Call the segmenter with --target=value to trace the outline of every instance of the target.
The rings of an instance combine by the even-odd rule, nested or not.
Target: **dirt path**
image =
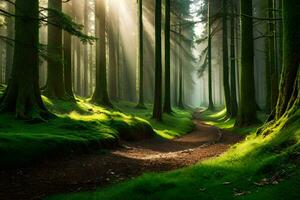
[[[109,151],[103,151],[91,154],[74,156],[44,162],[35,167],[18,170],[0,172],[0,199],[15,200],[40,199],[45,196],[53,194],[89,190],[93,190],[99,187],[129,179],[140,175],[146,172],[158,172],[176,169],[194,164],[205,159],[217,156],[226,151],[230,145],[237,143],[242,137],[221,131],[215,127],[208,126],[204,124],[199,120],[194,120],[196,127],[193,132],[182,137],[172,140],[164,140],[156,138],[149,140],[132,143],[123,143],[122,147]]]

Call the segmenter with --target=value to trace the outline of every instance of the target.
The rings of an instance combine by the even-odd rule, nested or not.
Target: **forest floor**
[[[40,199],[48,195],[72,192],[97,190],[97,187],[104,186],[130,179],[149,172],[160,172],[172,170],[193,165],[202,160],[218,156],[227,150],[232,145],[242,140],[244,137],[240,135],[231,133],[209,125],[204,124],[200,119],[194,119],[195,129],[189,134],[169,140],[156,137],[151,139],[135,142],[121,142],[121,147],[111,150],[103,150],[93,153],[80,155],[76,155],[43,162],[33,167],[16,170],[0,171],[0,199],[20,199],[24,200],[29,199]]]
[[[90,199],[113,200],[139,200],[143,199],[152,200],[162,199],[167,200],[197,200],[201,199],[206,200],[216,199],[221,200],[263,200],[268,199],[279,200],[300,199],[300,194],[299,190],[300,184],[300,122],[299,118],[290,123],[284,129],[278,128],[274,129],[270,135],[257,135],[256,131],[262,124],[258,124],[244,129],[234,127],[235,120],[225,118],[226,111],[221,109],[214,111],[206,111],[200,114],[196,113],[194,117],[199,118],[204,122],[222,129],[225,133],[219,143],[222,143],[226,136],[226,131],[239,135],[248,136],[243,140],[234,145],[221,155],[210,159],[206,159],[194,165],[173,171],[161,173],[147,173],[134,179],[105,187],[100,187],[96,190],[82,192],[68,193],[47,197],[46,200],[85,200]],[[266,115],[258,112],[261,123],[265,120]],[[205,147],[206,148],[212,148],[213,146]],[[189,157],[188,154],[183,157]]]

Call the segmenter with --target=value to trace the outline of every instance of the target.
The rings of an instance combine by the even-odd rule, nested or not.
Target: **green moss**
[[[217,108],[216,111],[212,111],[208,110],[204,111],[200,116],[201,119],[206,123],[213,126],[216,126],[222,129],[228,130],[228,131],[243,135],[247,135],[256,131],[257,129],[261,124],[257,124],[246,127],[241,128],[235,127],[236,119],[230,118],[229,120],[226,116],[227,113],[225,108]],[[266,114],[262,112],[258,112],[258,117],[260,122],[264,122],[266,120],[267,116]]]
[[[0,114],[0,168],[18,167],[37,162],[41,159],[50,156],[61,155],[92,150],[96,148],[116,146],[120,138],[127,140],[137,140],[153,136],[155,134],[152,128],[153,127],[158,135],[170,139],[192,130],[191,111],[175,110],[174,115],[165,115],[163,124],[151,119],[151,110],[141,110],[135,109],[133,103],[119,103],[117,106],[119,107],[118,111],[111,110],[91,104],[85,99],[79,99],[75,102],[70,102],[50,99],[43,97],[44,102],[50,111],[56,114],[58,117],[46,123],[36,124],[31,124],[21,121],[15,120],[11,114]],[[0,95],[4,93],[5,86],[0,86]],[[152,105],[147,105],[149,109]]]
[[[192,118],[192,110],[184,110],[173,108],[173,114],[171,115],[164,114],[163,117],[163,121],[159,122],[154,119],[152,119],[152,105],[148,104],[146,105],[147,109],[136,109],[134,103],[126,102],[120,102],[116,103],[117,108],[123,112],[129,115],[133,115],[148,121],[150,122],[152,126],[155,130],[157,134],[164,138],[169,139],[183,135],[191,131],[192,131],[193,127]]]
[[[77,102],[55,101],[43,97],[44,102],[51,111],[58,117],[46,123],[36,124],[30,124],[23,121],[16,121],[13,116],[9,114],[0,114],[0,164],[1,168],[18,167],[36,162],[45,157],[58,155],[68,154],[74,152],[82,152],[91,150],[95,148],[108,147],[115,146],[120,138],[131,140],[149,137],[155,134],[150,124],[146,121],[131,115],[126,115],[120,112],[113,111],[87,103],[80,99]]]
[[[175,199],[179,200],[188,199],[246,199],[272,199],[276,200],[289,199],[300,199],[300,194],[298,190],[300,186],[300,169],[299,165],[300,155],[300,118],[292,120],[285,128],[274,129],[270,134],[266,136],[250,134],[245,141],[232,147],[228,152],[217,158],[205,161],[194,166],[171,172],[146,174],[136,179],[93,192],[88,192],[75,194],[55,196],[47,198],[47,200],[78,200],[91,199],[114,200],[164,199]],[[279,124],[285,124],[285,118]],[[263,180],[265,184],[260,184]]]

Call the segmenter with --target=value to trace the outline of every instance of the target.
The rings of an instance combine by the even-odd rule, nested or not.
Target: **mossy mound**
[[[127,140],[139,140],[155,136],[155,133],[150,124],[146,121],[137,117],[127,115],[90,104],[80,99],[75,102],[69,102],[57,100],[54,101],[43,97],[44,102],[50,111],[54,113],[57,117],[45,123],[32,124],[14,119],[13,115],[9,114],[0,114],[0,168],[15,168],[29,165],[51,156],[59,156],[68,155],[71,153],[79,153],[93,151],[100,148],[109,148],[118,146],[120,139]]]

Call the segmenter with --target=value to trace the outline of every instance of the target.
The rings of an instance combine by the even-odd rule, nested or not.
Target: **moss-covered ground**
[[[82,100],[78,100],[78,102],[51,101],[50,99],[44,98],[46,105],[57,117],[45,123],[34,123],[15,120],[11,114],[0,114],[0,162],[1,168],[14,167],[20,167],[50,156],[54,156],[67,154],[75,152],[84,152],[101,147],[111,147],[117,145],[120,137],[127,139],[132,139],[150,136],[153,132],[150,124],[146,121],[138,117],[126,115],[120,112],[115,112],[87,103]]]
[[[192,131],[193,127],[192,118],[192,110],[185,110],[174,108],[173,107],[173,112],[171,115],[165,114],[163,116],[163,121],[161,122],[155,121],[157,120],[152,119],[152,105],[150,104],[146,104],[146,109],[136,109],[135,107],[136,103],[126,102],[118,102],[116,103],[115,104],[117,109],[121,110],[124,113],[130,115],[137,116],[148,121],[152,126],[155,130],[157,134],[164,138],[169,139],[180,136],[189,132]]]
[[[226,117],[226,109],[222,107],[219,107],[214,110],[216,111],[205,110],[201,115],[201,119],[206,123],[213,126],[216,126],[222,129],[238,134],[246,136],[252,132],[255,132],[258,127],[266,120],[267,116],[264,112],[258,112],[258,121],[261,123],[247,127],[239,128],[235,127],[235,119]]]
[[[187,132],[191,129],[192,125],[190,112],[180,111],[176,111],[173,116],[164,116],[165,122],[159,123],[150,119],[150,110],[140,110],[134,109],[134,104],[126,103],[120,103],[117,105],[118,111],[105,109],[105,108],[88,103],[88,101],[83,99],[77,99],[77,102],[70,102],[57,100],[53,100],[43,97],[44,102],[50,111],[54,113],[57,117],[45,123],[40,123],[20,121],[16,120],[12,114],[0,114],[0,168],[17,168],[32,164],[46,158],[67,155],[73,153],[80,153],[92,151],[104,148],[108,148],[118,145],[119,139],[132,140],[136,140],[154,136],[157,134],[167,138],[171,138]],[[0,86],[0,96],[3,94],[4,86]],[[158,131],[154,132],[152,126]]]
[[[228,152],[217,158],[205,161],[194,166],[171,172],[165,173],[157,173],[146,174],[136,179],[132,180],[93,192],[88,192],[75,194],[61,195],[47,198],[47,200],[83,200],[87,199],[116,200],[123,200],[128,199],[133,200],[148,199],[184,200],[215,199],[266,199],[279,200],[300,199],[300,169],[299,165],[300,159],[300,120],[298,116],[286,126],[273,129],[269,135],[265,136],[255,134],[256,127],[250,127],[247,131],[241,134],[248,134],[246,140],[232,147]],[[228,128],[235,132],[240,129],[233,129],[234,119],[232,123],[220,120],[221,113],[204,113],[203,118],[217,126]],[[284,124],[284,120],[279,124]]]

